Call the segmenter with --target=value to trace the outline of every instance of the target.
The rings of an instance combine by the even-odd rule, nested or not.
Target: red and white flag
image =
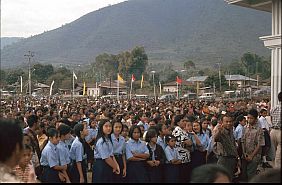
[[[133,74],[132,75],[131,81],[134,82],[136,80]]]
[[[176,81],[177,84],[182,84],[182,79],[177,76]]]

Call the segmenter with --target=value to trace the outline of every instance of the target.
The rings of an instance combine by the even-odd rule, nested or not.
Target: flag
[[[117,80],[122,83],[124,83],[125,82],[122,77],[118,74]]]
[[[75,73],[73,71],[73,76],[77,81],[77,77]]]
[[[86,88],[86,83],[84,81],[83,88],[83,96],[87,95]]]
[[[142,74],[141,83],[141,90],[143,86],[144,77]]]
[[[132,75],[131,81],[134,82],[135,80],[135,78],[133,74]]]
[[[182,79],[180,79],[177,75],[176,82],[178,84],[182,84]]]

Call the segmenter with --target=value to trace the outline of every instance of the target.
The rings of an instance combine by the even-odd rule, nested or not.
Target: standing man
[[[278,98],[279,102],[271,111],[270,116],[271,114],[272,126],[273,124],[271,131],[270,130],[271,145],[272,145],[274,149],[275,159],[274,163],[274,167],[277,168],[281,169],[281,111],[282,97],[282,93],[281,91],[278,95]]]
[[[222,123],[217,126],[217,129],[214,136],[214,141],[217,142],[221,143],[222,147],[222,151],[219,151],[218,161],[217,164],[221,165],[227,169],[231,177],[233,177],[234,171],[238,161],[238,155],[237,148],[233,132],[233,119],[232,117],[229,113],[227,114],[222,115],[221,119]]]

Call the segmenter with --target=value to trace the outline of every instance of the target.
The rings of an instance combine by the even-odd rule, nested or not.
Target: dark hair
[[[264,113],[262,112],[267,112],[267,110],[263,108],[263,109],[260,110],[260,114]]]
[[[198,133],[203,134],[204,134],[202,129],[202,125],[201,122],[197,121],[194,121],[192,124],[192,129],[194,124],[194,123],[198,123],[200,127],[200,132]],[[194,132],[194,129],[193,130]]]
[[[75,125],[74,128],[74,134],[79,138],[81,138],[81,133],[79,132],[83,131],[84,127],[84,124],[80,123],[79,123]]]
[[[236,118],[236,122],[239,122],[247,118],[243,117],[245,116],[241,114],[242,115],[240,115]]]
[[[278,97],[278,99],[281,103],[282,101],[282,92],[279,92]]]
[[[101,138],[103,139],[103,142],[106,142],[106,138],[105,140],[106,137],[103,131],[103,126],[108,122],[110,122],[110,120],[106,119],[101,119],[98,126],[98,131],[97,135],[96,142]],[[110,135],[109,134],[108,139],[112,142]]]
[[[218,121],[217,119],[213,119],[211,122],[211,125],[215,127],[217,125]]]
[[[156,135],[157,137],[157,133],[155,129],[148,129],[147,134],[146,132],[145,140],[146,142],[150,142],[151,138],[155,137]]]
[[[259,117],[258,116],[258,111],[256,109],[252,109],[247,113],[253,116],[255,118]]]
[[[123,124],[123,126],[122,131],[125,127],[128,131],[129,127],[125,124]]]
[[[221,114],[221,120],[222,122],[224,117],[229,117],[233,119],[233,117],[231,113],[227,112],[226,114]]]
[[[26,144],[24,145],[23,146],[23,150],[29,150],[33,151],[33,150],[32,146],[31,146],[27,144]]]
[[[178,125],[178,124],[181,120],[183,117],[182,115],[176,115],[174,118],[174,124],[177,125]]]
[[[270,169],[263,172],[257,175],[252,178],[251,179],[249,182],[254,183],[281,183],[281,169],[273,168],[275,169]]]
[[[71,132],[71,127],[63,123],[62,122],[58,128],[59,134],[62,135],[66,135]]]
[[[140,134],[140,137],[143,137],[141,135],[141,131],[140,127],[136,125],[132,125],[130,128],[129,133],[129,137],[133,139],[133,133],[135,129],[139,129],[138,130]]]
[[[27,122],[27,123],[30,128],[34,126],[34,124],[38,122],[38,117],[35,115],[30,115],[29,117],[28,115]]]
[[[170,134],[170,135],[165,136],[164,139],[165,139],[165,143],[167,143],[172,139],[176,139],[176,137]]]
[[[194,169],[191,174],[191,183],[213,183],[217,178],[220,174],[222,174],[228,177],[228,178],[231,183],[231,177],[228,171],[223,167],[219,165],[213,164],[204,164]]]
[[[1,130],[0,139],[0,162],[4,162],[8,160],[15,150],[16,149],[16,145],[18,144],[21,150],[23,147],[23,134],[22,129],[18,120],[12,120],[8,119],[0,118],[0,132]]]
[[[48,128],[47,130],[47,134],[48,138],[58,136],[58,131],[54,128]]]

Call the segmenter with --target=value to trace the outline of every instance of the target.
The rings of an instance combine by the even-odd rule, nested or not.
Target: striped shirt
[[[270,114],[272,118],[272,127],[275,127],[273,128],[277,127],[281,128],[281,101],[280,104],[275,107],[272,109]]]

